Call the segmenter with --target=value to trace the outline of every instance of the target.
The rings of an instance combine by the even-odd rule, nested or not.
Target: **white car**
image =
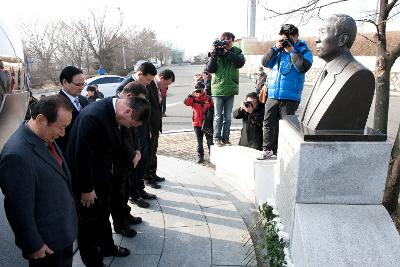
[[[100,76],[97,76],[86,80],[85,83],[87,83],[81,94],[86,97],[87,92],[86,90],[87,86],[97,84],[98,86],[99,91],[104,94],[104,97],[114,96],[116,93],[116,89],[125,78],[121,76],[113,75],[104,75]]]
[[[136,72],[141,64],[147,61],[145,60],[139,60],[134,66],[134,72]],[[156,62],[151,62],[156,68],[157,69],[161,67],[161,64]]]

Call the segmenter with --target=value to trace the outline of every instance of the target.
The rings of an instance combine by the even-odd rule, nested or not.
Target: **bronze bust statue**
[[[347,15],[337,14],[328,18],[320,29],[319,34],[316,40],[316,49],[319,57],[327,62],[317,81],[311,93],[301,117],[302,125],[314,130],[328,130],[341,131],[362,132],[365,127],[374,93],[375,81],[373,73],[357,61],[351,54],[350,49],[356,37],[357,29],[354,19]]]

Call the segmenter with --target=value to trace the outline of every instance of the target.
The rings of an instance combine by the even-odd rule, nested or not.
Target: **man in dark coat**
[[[161,89],[170,86],[175,80],[175,76],[172,70],[166,69],[156,76],[155,79],[147,86],[148,92],[148,98],[151,105],[150,130],[151,134],[149,155],[146,170],[145,178],[146,184],[153,185],[166,179],[164,177],[160,177],[156,174],[157,168],[157,157],[156,155],[158,147],[158,142],[159,136],[162,131],[162,123],[161,100],[162,102],[161,93]]]
[[[58,145],[64,154],[66,148],[71,130],[75,120],[79,114],[81,110],[89,104],[88,100],[84,96],[80,95],[85,85],[83,71],[73,66],[67,66],[61,71],[59,79],[62,86],[62,88],[58,94],[65,97],[73,108],[71,124],[66,128],[64,136],[60,138],[56,141]]]
[[[133,190],[140,192],[139,190],[144,191],[144,183],[142,188],[140,185],[140,181],[136,181],[135,173],[134,169],[141,159],[140,144],[138,135],[135,127],[128,128],[124,127],[121,127],[121,131],[122,145],[119,152],[116,153],[113,164],[113,182],[111,200],[111,212],[115,232],[127,237],[133,237],[138,233],[129,225],[141,223],[142,219],[139,217],[135,217],[130,214],[131,209],[128,204],[128,200],[130,195],[130,191]],[[124,99],[128,99],[134,97],[146,98],[147,92],[146,87],[139,82],[131,82],[126,85],[122,92],[117,94],[115,98]],[[146,194],[156,199],[155,195],[144,192]]]
[[[58,96],[51,96],[39,100],[33,107],[30,120],[19,127],[6,143],[1,153],[0,162],[0,186],[5,197],[4,204],[7,218],[15,235],[15,243],[22,251],[23,255],[29,262],[29,266],[42,266],[61,267],[72,266],[73,243],[77,236],[78,230],[77,210],[71,185],[71,178],[68,168],[61,152],[53,140],[64,135],[65,128],[70,124],[72,109],[64,99]]]
[[[256,92],[252,92],[246,95],[246,101],[241,103],[240,107],[233,112],[233,117],[237,119],[242,119],[243,123],[239,145],[248,147],[259,150],[262,150],[263,135],[263,131],[262,129],[265,109],[264,105],[258,101],[258,97]]]
[[[150,106],[147,100],[138,97],[130,99],[119,99],[110,97],[96,102],[85,108],[77,118],[72,129],[66,151],[66,157],[73,181],[73,186],[76,197],[80,203],[79,210],[81,221],[78,242],[81,257],[84,264],[89,267],[104,266],[103,257],[108,256],[124,257],[131,253],[128,249],[115,245],[112,236],[111,224],[109,220],[110,212],[110,201],[112,182],[112,167],[114,159],[122,144],[121,134],[120,130],[122,126],[127,128],[140,126],[143,122],[147,122],[150,111]]]

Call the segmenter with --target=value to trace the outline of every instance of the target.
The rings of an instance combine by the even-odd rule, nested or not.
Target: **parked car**
[[[90,78],[85,81],[87,84],[81,94],[85,96],[86,96],[87,92],[86,90],[87,86],[95,84],[99,85],[98,86],[99,91],[103,93],[105,97],[112,96],[116,95],[116,90],[119,85],[124,79],[124,77],[115,75],[101,75],[103,76],[98,76],[91,78]]]
[[[152,62],[152,63],[157,69],[161,67],[161,64],[157,62]]]
[[[137,71],[139,66],[143,63],[147,61],[145,60],[141,60],[137,61],[137,62],[134,66],[134,72],[136,72]]]
[[[136,72],[138,68],[142,63],[146,62],[146,60],[139,60],[134,66],[134,72]],[[161,64],[156,62],[151,62],[156,68],[157,69],[161,67]]]

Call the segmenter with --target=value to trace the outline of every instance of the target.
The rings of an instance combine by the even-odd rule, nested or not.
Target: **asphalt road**
[[[184,99],[194,88],[194,75],[197,73],[202,72],[205,66],[203,65],[181,65],[168,67],[173,70],[176,76],[176,81],[170,88],[168,92],[167,103],[167,117],[163,117],[163,131],[173,131],[185,129],[192,129],[191,119],[192,117],[192,112],[190,107],[187,107],[182,103]],[[392,94],[390,98],[388,128],[388,134],[389,140],[394,141],[400,121],[400,96],[398,95]],[[239,107],[240,101],[244,100],[246,94],[254,90],[254,82],[250,79],[244,76],[240,76],[240,86],[239,95],[235,96],[235,100],[233,109]],[[305,84],[301,102],[298,111],[300,113],[307,99],[312,88],[312,84]],[[371,107],[371,111],[367,122],[367,126],[372,127],[373,121],[374,102]],[[231,127],[241,127],[241,120],[232,119]]]
[[[182,102],[187,95],[194,89],[194,75],[202,71],[205,65],[186,65],[184,66],[176,66],[170,67],[174,72],[176,76],[176,82],[172,85],[168,91],[167,102],[167,117],[163,117],[163,131],[171,131],[185,129],[192,129],[191,121],[192,115],[191,107],[186,107]],[[391,95],[389,110],[389,123],[388,128],[389,140],[393,141],[400,122],[400,97],[395,95]],[[244,100],[246,94],[254,90],[254,82],[250,79],[244,76],[240,76],[240,86],[239,95],[235,97],[234,109],[239,106],[240,101]],[[302,100],[298,112],[299,113],[305,104],[310,92],[312,88],[312,84],[306,84],[303,91]],[[373,102],[367,125],[372,128],[374,104]],[[232,119],[232,127],[241,127],[241,120]]]

